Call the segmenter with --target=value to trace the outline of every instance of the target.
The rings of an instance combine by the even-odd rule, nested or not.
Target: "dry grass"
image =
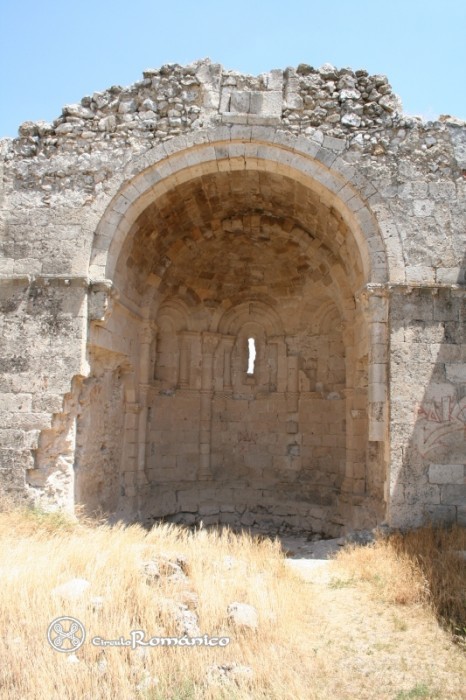
[[[408,557],[414,564],[420,576],[425,581],[427,592],[427,600],[432,606],[439,620],[450,627],[454,633],[458,641],[466,642],[466,529],[455,526],[448,529],[430,527],[407,533],[403,536],[398,535],[391,537],[391,546],[402,555]]]
[[[278,543],[267,540],[256,542],[246,535],[236,536],[230,532],[200,531],[194,533],[172,526],[159,526],[148,533],[138,526],[92,527],[67,521],[63,516],[27,513],[20,517],[14,512],[0,516],[2,537],[0,559],[2,586],[0,625],[7,632],[0,641],[0,656],[5,660],[0,669],[0,697],[5,698],[87,698],[94,700],[109,698],[220,698],[247,697],[252,691],[257,698],[304,697],[306,680],[297,676],[303,657],[299,639],[293,640],[295,629],[299,630],[305,595],[296,579],[286,571]],[[221,648],[153,648],[145,658],[126,648],[102,649],[87,643],[76,653],[79,663],[70,664],[67,655],[56,652],[46,643],[46,631],[51,620],[63,615],[72,615],[84,624],[89,639],[96,634],[106,639],[128,638],[132,629],[146,630],[148,636],[181,636],[165,600],[182,600],[187,590],[199,596],[198,613],[202,634],[231,637],[230,646]],[[140,562],[155,559],[162,554],[184,556],[188,563],[189,585],[164,578],[148,583],[140,568]],[[254,681],[240,690],[235,685],[224,690],[206,685],[206,670],[210,665],[234,662],[254,667]],[[259,614],[260,632],[239,632],[229,626],[226,613],[227,606],[236,600],[256,606]],[[79,600],[65,603],[50,593],[54,587],[72,578],[83,578],[91,582],[89,593]],[[157,686],[146,691],[137,689],[147,676],[158,679]],[[103,596],[104,607],[98,610],[92,602],[93,596]],[[288,640],[285,649],[278,645],[282,636]]]
[[[2,590],[0,601],[0,698],[7,700],[73,699],[94,700],[143,698],[147,700],[280,700],[372,699],[400,700],[409,697],[461,698],[464,685],[460,654],[432,621],[419,620],[423,659],[437,658],[437,668],[422,661],[419,668],[405,669],[403,658],[411,652],[412,639],[393,622],[397,605],[372,603],[361,588],[305,584],[286,567],[279,543],[224,531],[190,531],[173,526],[159,526],[148,532],[137,526],[76,523],[58,515],[13,510],[0,514],[0,571]],[[231,637],[228,647],[160,647],[148,649],[146,656],[124,647],[101,649],[88,641],[96,634],[105,639],[128,638],[131,630],[142,629],[150,636],[180,636],[166,600],[187,600],[194,592],[198,597],[197,613],[202,634]],[[50,621],[65,614],[81,620],[87,631],[87,642],[76,652],[76,664],[50,647],[45,638]],[[411,561],[407,553],[393,546],[393,560],[386,559],[378,575],[397,584],[406,593],[389,598],[407,604],[425,599],[426,582],[419,584],[415,567],[410,579],[417,593],[408,598],[411,585],[401,587],[399,562]],[[141,562],[165,555],[182,556],[187,560],[187,581],[170,580],[166,575],[152,582],[141,574]],[[214,664],[239,663],[253,668],[253,677],[222,687],[207,683],[207,669]],[[249,603],[259,611],[258,631],[242,631],[230,626],[225,609],[234,601]],[[346,555],[343,564],[349,582],[360,576],[370,579],[369,547]],[[54,587],[74,577],[87,579],[92,585],[81,599],[65,602],[51,593]],[[103,598],[102,608],[92,601],[95,595]],[[144,687],[148,678],[156,679],[153,687]],[[384,619],[386,623],[382,637],[378,636]]]
[[[386,539],[380,538],[370,547],[349,547],[340,553],[338,560],[354,578],[370,584],[374,590],[386,600],[403,605],[425,604],[431,606],[440,623],[451,629],[456,640],[464,645],[466,641],[466,529],[458,526],[447,528],[436,528],[431,526],[404,533],[396,533]]]

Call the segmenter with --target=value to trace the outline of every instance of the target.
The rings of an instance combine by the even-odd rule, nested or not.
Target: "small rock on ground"
[[[207,683],[210,685],[224,686],[234,684],[239,685],[251,681],[253,677],[253,669],[247,666],[238,664],[233,662],[228,664],[210,666],[207,670]]]
[[[234,626],[252,629],[257,629],[258,625],[258,616],[257,611],[253,606],[244,603],[234,602],[228,606],[227,610],[229,621],[236,625]]]

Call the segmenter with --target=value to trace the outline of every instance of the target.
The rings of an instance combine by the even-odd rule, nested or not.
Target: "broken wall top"
[[[445,116],[433,123],[424,123],[420,118],[403,115],[400,101],[383,75],[370,75],[364,70],[338,69],[328,63],[317,69],[304,64],[284,70],[273,70],[255,77],[227,70],[207,59],[184,67],[177,64],[170,64],[143,72],[143,79],[127,87],[115,86],[82,98],[80,103],[65,106],[60,116],[52,123],[26,121],[19,128],[19,138],[2,140],[4,160],[43,159],[65,154],[70,157],[131,147],[134,153],[187,131],[222,124],[268,125],[299,135],[315,136],[316,132],[347,141],[348,146],[377,156],[384,154],[400,155],[404,153],[408,134],[414,129],[419,132],[421,141],[417,144],[409,144],[408,150],[428,150],[433,172],[446,167],[445,157],[438,153],[438,140],[452,140],[459,167],[466,168],[466,131],[464,122]]]
[[[385,245],[390,251],[390,281],[464,283],[464,269],[466,178],[466,123],[446,116],[433,123],[402,114],[401,104],[384,75],[371,76],[364,70],[337,69],[327,63],[318,70],[305,65],[253,76],[238,74],[206,59],[184,67],[174,63],[144,72],[142,80],[126,88],[115,86],[83,98],[79,104],[64,106],[61,116],[52,123],[26,122],[20,126],[18,138],[0,140],[0,243],[1,247],[0,274],[37,274],[88,275],[93,236],[106,208],[124,182],[130,182],[158,150],[165,156],[211,141],[231,140],[280,143],[282,149],[309,151],[309,143],[323,169],[335,170],[368,203],[380,226]],[[224,158],[221,146],[215,157]]]

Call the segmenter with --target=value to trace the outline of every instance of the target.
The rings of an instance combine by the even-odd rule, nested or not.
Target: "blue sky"
[[[403,103],[405,112],[432,119],[448,113],[466,120],[466,0],[388,0],[383,3],[372,0],[201,0],[162,2],[158,0],[76,0],[72,2],[45,0],[0,0],[2,39],[0,43],[0,136],[15,136],[20,123],[26,120],[52,120],[61,114],[62,105],[79,101],[82,96],[115,84],[126,85],[140,79],[142,70],[169,62],[188,63],[207,56],[229,68],[255,74],[272,69],[307,63],[317,67],[328,61],[339,67],[366,68],[370,73],[385,73]]]

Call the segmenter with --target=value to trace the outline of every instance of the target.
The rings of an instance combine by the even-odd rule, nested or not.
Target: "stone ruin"
[[[1,140],[0,241],[1,372],[0,477],[3,490],[46,507],[104,512],[125,520],[221,523],[238,526],[311,531],[332,535],[385,523],[395,527],[415,527],[427,521],[466,523],[466,124],[447,115],[432,123],[405,115],[385,76],[325,65],[318,69],[305,65],[255,76],[237,74],[205,59],[186,67],[172,64],[144,72],[142,80],[127,88],[115,86],[67,106],[53,123],[27,122],[20,126],[18,138]]]

